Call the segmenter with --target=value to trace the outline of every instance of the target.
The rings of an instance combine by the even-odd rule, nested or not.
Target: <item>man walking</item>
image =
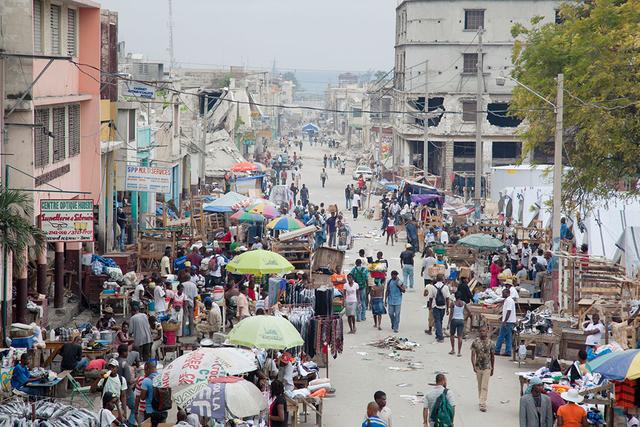
[[[542,380],[538,377],[534,377],[528,382],[531,389],[529,393],[525,393],[520,399],[519,420],[520,427],[552,427],[554,422],[551,401],[549,397],[543,393],[544,387]]]
[[[327,217],[326,223],[327,231],[329,235],[329,244],[328,242],[329,247],[334,247],[336,244],[336,234],[337,228],[336,224],[337,220],[337,216],[335,211],[331,211],[331,215],[328,219]]]
[[[400,261],[403,274],[403,278],[404,282],[410,290],[413,290],[414,284],[414,253],[412,245],[408,243],[405,248],[405,249],[400,255]]]
[[[392,422],[391,411],[387,405],[387,397],[385,392],[381,391],[376,391],[374,394],[374,400],[378,406],[379,410],[378,415],[383,422],[384,422],[387,427],[392,427]]]
[[[425,289],[425,296],[428,296],[432,306],[431,311],[434,321],[436,335],[436,339],[439,343],[444,341],[442,326],[444,317],[448,310],[448,301],[450,298],[450,291],[448,286],[444,284],[444,274],[438,274],[436,278],[436,284],[429,284]]]
[[[423,413],[423,425],[433,427],[452,427],[455,414],[455,402],[453,394],[447,387],[447,382],[445,374],[439,373],[435,377],[436,385],[431,390],[425,393]]]
[[[300,198],[304,207],[306,207],[309,201],[309,191],[305,184],[302,184],[302,186],[300,190]]]
[[[141,354],[143,361],[149,360],[151,347],[153,341],[150,324],[147,316],[145,313],[139,312],[139,307],[132,307],[132,316],[129,321],[130,327],[130,334],[134,340],[134,346]]]
[[[344,191],[345,197],[345,203],[346,209],[350,209],[351,207],[351,189],[349,185],[347,184]]]
[[[500,355],[503,342],[505,343],[505,353],[502,355],[510,357],[512,349],[512,333],[516,320],[516,311],[514,299],[511,297],[509,289],[504,288],[502,292],[502,295],[504,299],[502,310],[502,322],[500,327],[499,334],[496,344],[495,351],[496,354]]]
[[[482,325],[479,330],[479,337],[474,340],[471,346],[471,360],[472,366],[477,378],[479,401],[479,410],[486,413],[486,407],[489,379],[493,375],[495,358],[494,348],[493,344],[488,336],[488,330],[486,325]]]
[[[326,168],[323,168],[320,176],[323,188],[325,187],[325,183],[327,179],[327,173],[325,169]]]
[[[420,251],[419,247],[418,232],[417,226],[414,220],[409,220],[405,226],[407,237],[408,242],[413,248],[416,253]]]
[[[379,408],[377,402],[369,402],[367,406],[367,414],[365,419],[362,424],[362,427],[387,427],[386,424],[382,421],[378,415]]]
[[[358,212],[360,208],[361,199],[360,195],[356,192],[357,193],[352,194],[352,201],[351,199],[352,206],[353,218],[357,220],[358,214]]]
[[[393,270],[391,273],[391,278],[388,282],[385,297],[385,305],[387,305],[392,329],[394,333],[397,333],[399,328],[402,299],[403,294],[406,290],[401,280],[399,279],[397,271]]]
[[[357,292],[358,300],[358,305],[356,313],[356,322],[364,321],[366,318],[368,288],[368,279],[369,273],[367,268],[362,265],[362,259],[356,259],[355,266],[350,273],[354,280],[360,286]]]

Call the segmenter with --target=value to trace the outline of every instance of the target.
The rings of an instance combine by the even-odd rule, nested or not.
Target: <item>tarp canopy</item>
[[[640,268],[640,227],[636,226],[632,226],[626,228],[616,245],[616,250],[613,257],[613,261],[625,267],[626,275],[629,277],[636,277],[637,273]]]
[[[316,125],[312,123],[307,123],[309,124],[304,125],[302,129],[303,132],[310,132],[315,133],[319,132],[319,127]]]
[[[214,201],[203,205],[203,209],[205,212],[220,213],[226,213],[234,211],[233,206],[248,200],[248,197],[232,191],[232,192],[227,193],[222,196]]]

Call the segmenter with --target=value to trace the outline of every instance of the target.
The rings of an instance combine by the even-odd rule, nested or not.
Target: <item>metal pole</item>
[[[428,174],[429,138],[428,113],[429,111],[428,108],[429,101],[428,78],[429,62],[427,59],[425,62],[425,86],[424,121],[424,136],[423,159],[423,167],[425,179],[425,184]]]
[[[208,123],[207,119],[208,107],[208,96],[204,95],[204,110],[202,120],[202,127],[201,144],[202,144],[200,156],[201,161],[200,164],[200,190],[202,195],[206,181],[206,157],[207,131]]]
[[[482,180],[482,160],[483,156],[482,141],[482,104],[483,68],[482,35],[483,35],[483,28],[479,28],[478,33],[478,45],[477,68],[477,82],[476,105],[476,135],[475,158],[475,173],[474,198],[475,216],[476,220],[480,220],[481,214]]]
[[[554,250],[559,250],[560,234],[561,206],[561,192],[562,170],[563,170],[562,161],[563,131],[563,97],[564,77],[562,73],[557,75],[557,97],[555,113],[556,113],[556,128],[554,150],[554,167],[553,190],[553,214],[552,233]]]

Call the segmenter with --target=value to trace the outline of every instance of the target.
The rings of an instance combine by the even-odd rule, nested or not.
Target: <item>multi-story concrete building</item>
[[[517,134],[522,122],[506,114],[514,83],[508,80],[503,86],[498,85],[497,79],[510,73],[513,41],[510,30],[517,23],[528,25],[534,16],[542,16],[545,22],[553,22],[560,2],[553,0],[520,0],[508,1],[486,0],[401,0],[396,9],[395,78],[395,110],[409,113],[395,115],[393,149],[395,166],[414,165],[423,169],[424,137],[423,118],[425,91],[428,90],[429,123],[427,168],[429,173],[443,177],[444,186],[448,189],[455,178],[454,172],[473,173],[475,166],[475,137],[477,108],[482,112],[483,170],[488,171],[491,166],[510,164],[521,156],[521,141]],[[476,107],[477,65],[480,29],[482,29],[482,105]]]
[[[97,204],[100,193],[100,55],[100,6],[92,0],[2,0],[0,4],[0,74],[0,104],[4,117],[0,139],[3,185],[27,191],[33,195],[34,225],[40,213],[40,199],[87,199]],[[56,268],[55,281],[55,307],[62,306],[64,291],[64,265],[66,257],[67,269],[76,270],[80,278],[80,254],[83,244],[79,242],[57,242],[48,248],[55,249]],[[46,282],[47,256],[38,257],[38,292],[47,292]],[[26,299],[26,285],[19,284],[17,291],[16,315],[23,316]],[[5,276],[2,281],[4,295],[11,296],[11,280]]]

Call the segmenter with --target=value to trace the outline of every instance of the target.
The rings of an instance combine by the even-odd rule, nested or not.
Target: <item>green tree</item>
[[[12,253],[14,262],[18,270],[22,268],[27,264],[28,260],[22,256],[26,248],[31,247],[35,249],[36,253],[40,253],[44,248],[46,244],[46,236],[40,229],[32,224],[33,212],[31,205],[32,202],[27,194],[19,191],[0,189],[0,243],[6,251]]]
[[[555,104],[557,73],[564,73],[565,86],[564,137],[564,163],[572,168],[563,178],[563,203],[569,207],[608,197],[618,186],[621,180],[638,177],[640,169],[640,116],[637,111],[640,101],[640,2],[633,0],[585,0],[563,4],[560,11],[561,23],[541,24],[541,18],[533,19],[529,28],[519,25],[513,26],[512,33],[516,41],[513,52],[514,78],[538,92]],[[533,150],[553,153],[554,123],[554,109],[528,91],[518,86],[514,89],[511,112],[527,120],[528,127],[523,133],[523,156]],[[638,191],[633,185],[633,190],[626,195],[637,195]]]
[[[290,72],[285,72],[282,76],[282,78],[283,80],[292,82],[294,85],[294,87],[298,87],[298,83],[296,75],[294,72],[288,71]]]

